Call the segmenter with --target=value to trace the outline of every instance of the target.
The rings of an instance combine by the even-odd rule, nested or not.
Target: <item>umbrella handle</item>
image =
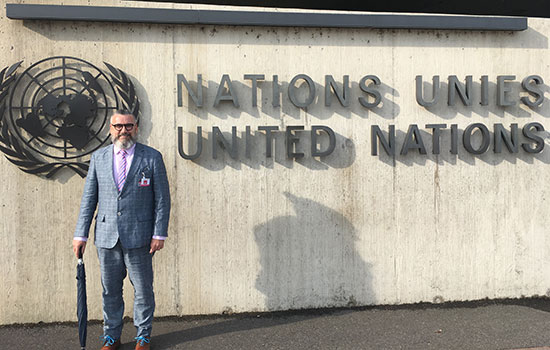
[[[79,247],[77,255],[78,260],[82,260],[83,253],[82,252],[83,247],[81,247],[83,246]]]

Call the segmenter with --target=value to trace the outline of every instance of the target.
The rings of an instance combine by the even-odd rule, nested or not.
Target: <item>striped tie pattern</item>
[[[124,150],[122,150],[121,153],[122,158],[120,163],[119,166],[118,176],[117,185],[119,192],[121,191],[124,185],[126,178],[126,174],[127,158],[126,160],[127,152]]]

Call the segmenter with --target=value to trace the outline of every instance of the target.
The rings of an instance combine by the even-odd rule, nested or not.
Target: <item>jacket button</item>
[[[120,216],[123,214],[120,212],[118,212],[117,215]]]

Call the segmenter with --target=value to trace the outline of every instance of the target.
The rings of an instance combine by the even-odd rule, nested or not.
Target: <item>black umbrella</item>
[[[87,320],[88,312],[87,307],[86,284],[86,280],[84,263],[82,257],[82,253],[80,249],[78,254],[77,277],[76,275],[77,283],[77,307],[78,329],[79,336],[81,348],[83,350],[86,348],[87,326]]]

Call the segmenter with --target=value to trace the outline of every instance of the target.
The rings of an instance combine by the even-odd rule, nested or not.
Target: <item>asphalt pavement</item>
[[[177,318],[157,318],[154,323],[152,350],[175,349],[370,349],[523,349],[550,350],[550,298],[451,303],[435,305],[429,304],[293,311],[234,315],[192,316]],[[76,323],[50,324],[40,324],[0,326],[0,349],[79,349]],[[88,329],[88,349],[99,349],[102,326],[99,321],[92,321]],[[134,349],[135,330],[131,320],[126,320],[122,338],[122,350]]]

